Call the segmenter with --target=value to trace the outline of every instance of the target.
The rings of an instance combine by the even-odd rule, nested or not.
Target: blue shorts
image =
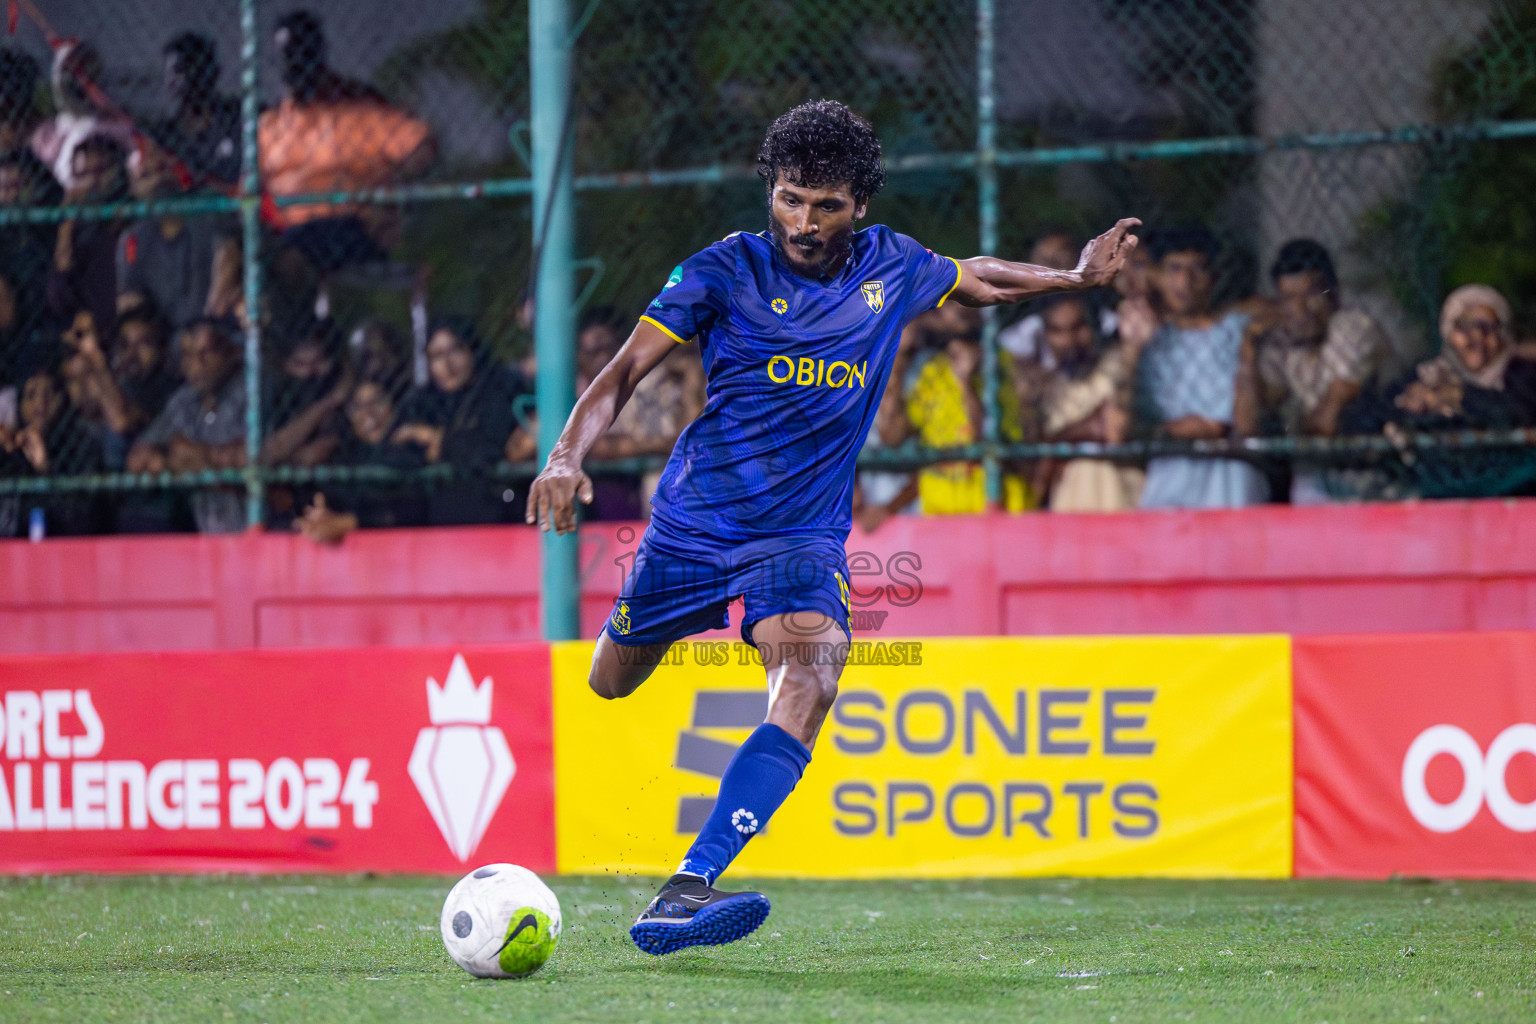
[[[613,642],[630,646],[669,644],[693,634],[729,626],[728,603],[736,597],[744,597],[745,609],[741,630],[743,640],[752,644],[752,627],[766,617],[793,612],[821,612],[837,622],[851,638],[851,617],[847,582],[849,577],[844,543],[824,536],[787,536],[748,541],[726,547],[705,546],[660,535],[653,522],[642,539],[634,563],[604,628]]]

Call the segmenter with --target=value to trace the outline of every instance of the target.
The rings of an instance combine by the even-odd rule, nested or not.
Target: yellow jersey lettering
[[[769,358],[766,368],[767,375],[774,384],[792,383],[798,386],[841,388],[866,387],[867,361],[855,364],[842,361],[828,362],[824,359],[776,355]]]

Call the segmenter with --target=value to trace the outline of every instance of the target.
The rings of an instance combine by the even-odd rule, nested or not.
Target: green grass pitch
[[[74,877],[0,879],[0,1021],[649,1021],[914,1021],[1273,1022],[1536,1021],[1536,886],[1486,882],[1426,883],[1098,881],[1064,879],[942,882],[765,882],[775,910],[761,932],[733,946],[649,958],[631,946],[624,930],[654,889],[654,879],[552,878],[565,914],[563,942],[549,966],[526,981],[475,981],[451,964],[438,938],[438,911],[452,879],[407,877]]]

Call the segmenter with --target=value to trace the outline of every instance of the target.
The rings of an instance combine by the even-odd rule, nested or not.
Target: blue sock
[[[759,726],[736,752],[723,775],[715,806],[677,871],[702,876],[711,886],[737,855],[751,836],[761,829],[798,783],[811,757],[810,751],[797,739],[778,726],[766,722]]]

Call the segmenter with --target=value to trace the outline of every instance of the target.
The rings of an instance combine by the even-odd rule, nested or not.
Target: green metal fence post
[[[533,223],[536,377],[539,458],[545,459],[557,441],[574,402],[575,355],[572,264],[574,227],[571,147],[574,135],[570,114],[570,29],[565,0],[530,0],[531,143],[534,215]],[[576,534],[557,536],[552,530],[542,537],[542,612],[544,637],[548,640],[575,639],[579,633],[578,547]]]
[[[978,248],[981,255],[995,255],[998,244],[998,195],[994,84],[995,62],[995,0],[976,0],[977,60],[977,130]],[[998,325],[995,308],[982,310],[984,440],[989,446],[997,443],[1000,433],[998,392],[999,364],[997,352]],[[999,502],[1002,491],[999,464],[995,455],[988,454],[983,461],[986,475],[986,494],[989,504]]]
[[[254,528],[261,526],[263,509],[263,483],[258,463],[261,437],[260,344],[260,320],[262,281],[260,257],[260,185],[257,158],[258,80],[257,0],[240,0],[241,45],[242,155],[242,173],[239,196],[242,232],[244,298],[246,311],[244,330],[246,405],[246,463],[247,527]]]

